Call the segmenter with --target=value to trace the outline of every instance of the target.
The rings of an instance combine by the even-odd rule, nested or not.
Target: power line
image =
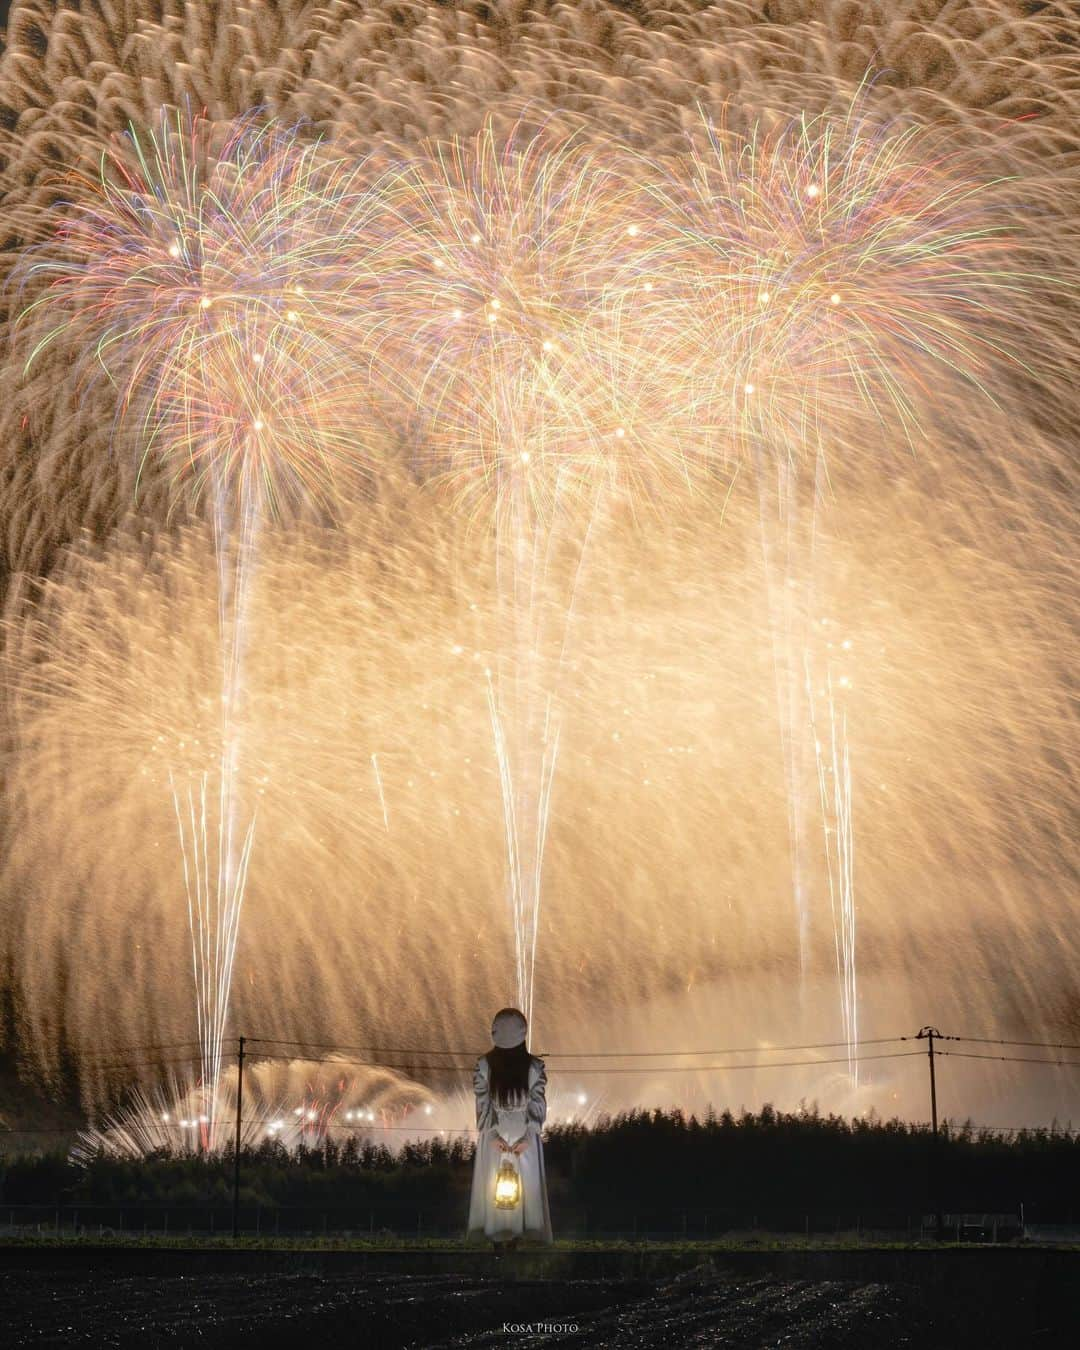
[[[558,1069],[558,1073],[566,1075],[629,1074],[680,1072],[700,1072],[720,1070],[764,1069],[784,1067],[800,1067],[813,1068],[819,1065],[844,1064],[874,1060],[909,1057],[922,1057],[923,1051],[897,1051],[879,1054],[846,1056],[824,1059],[792,1061],[769,1061],[760,1063],[708,1064],[689,1065],[685,1064],[611,1067],[588,1067],[574,1066]],[[324,1064],[329,1063],[396,1070],[407,1069],[420,1072],[472,1073],[473,1065],[417,1065],[413,1064],[391,1065],[365,1060],[323,1058],[310,1062]],[[271,1056],[266,1059],[288,1060],[288,1056]]]
[[[118,1046],[108,1053],[124,1054],[195,1048],[200,1048],[203,1042],[196,1040],[187,1040],[189,1041],[133,1046]]]
[[[991,1055],[972,1052],[938,1051],[939,1055],[972,1059],[1017,1063],[1039,1064],[1055,1066],[1071,1066],[1080,1067],[1080,1060],[1075,1061],[998,1055]]]
[[[756,1068],[805,1067],[901,1057],[914,1052],[893,1052],[871,1055],[857,1053],[860,1047],[904,1043],[920,1037],[908,1036],[771,1046],[733,1047],[697,1050],[548,1052],[541,1057],[551,1061],[602,1060],[616,1059],[650,1061],[647,1065],[599,1066],[571,1063],[552,1065],[555,1072],[565,1074],[621,1074],[650,1072],[725,1071]],[[380,1068],[396,1072],[469,1074],[476,1061],[475,1051],[463,1050],[347,1046],[268,1038],[245,1038],[248,1044],[332,1051],[311,1061],[322,1065],[339,1063],[344,1066]],[[813,1060],[699,1064],[677,1063],[656,1064],[651,1061],[696,1059],[701,1056],[762,1055],[842,1048],[856,1049],[854,1055]],[[203,1057],[195,1054],[164,1059],[89,1061],[87,1068],[97,1070],[134,1069],[199,1064]],[[1051,1043],[944,1035],[935,1039],[959,1043],[1067,1050],[1080,1050],[1070,1043]],[[971,1051],[942,1051],[938,1054],[1002,1062],[1080,1066],[1080,1061],[978,1053]],[[388,1063],[371,1058],[344,1058],[339,1052],[353,1050],[365,1056],[394,1056],[404,1062]],[[257,1057],[264,1062],[289,1061],[296,1056],[264,1050]],[[413,1056],[467,1059],[466,1063],[416,1063]],[[146,1051],[195,1046],[199,1042],[181,1042],[143,1047]]]
[[[155,1068],[160,1066],[198,1063],[202,1063],[202,1056],[198,1055],[179,1057],[162,1060],[118,1061],[92,1063],[87,1067],[99,1069],[144,1068],[148,1067]]]
[[[703,1050],[601,1052],[549,1052],[539,1057],[546,1059],[581,1058],[651,1058],[670,1056],[682,1057],[687,1056],[757,1053],[777,1053],[791,1051],[828,1049],[888,1044],[909,1040],[914,1038],[902,1036],[896,1037],[795,1045],[739,1047]]]
[[[568,1052],[547,1051],[538,1056],[545,1059],[584,1058],[633,1058],[680,1057],[753,1053],[775,1053],[804,1050],[829,1049],[894,1043],[915,1039],[911,1036],[792,1045],[735,1047],[693,1050]],[[439,1049],[369,1047],[353,1045],[323,1044],[306,1041],[278,1040],[271,1038],[244,1037],[248,1045],[276,1045],[293,1046],[315,1050],[346,1051],[375,1055],[380,1054],[403,1056],[412,1055],[463,1057],[476,1059],[476,1049],[451,1050]]]
[[[671,1072],[787,1068],[787,1067],[814,1068],[819,1065],[844,1064],[868,1061],[909,1057],[922,1057],[922,1051],[899,1051],[888,1053],[847,1056],[815,1060],[789,1061],[772,1061],[760,1063],[746,1063],[690,1065],[667,1065],[640,1067],[631,1067],[571,1068],[559,1070],[560,1073],[589,1075],[602,1074],[638,1074],[650,1072]]]
[[[546,1059],[591,1058],[651,1058],[754,1053],[761,1054],[808,1050],[831,1049],[887,1044],[918,1039],[914,1034],[892,1037],[812,1043],[683,1050],[679,1049],[652,1051],[548,1051],[539,1056]],[[315,1050],[348,1051],[364,1054],[413,1055],[476,1058],[476,1048],[460,1049],[405,1047],[396,1048],[259,1037],[244,1037],[249,1045],[291,1046]],[[1080,1044],[1025,1041],[940,1034],[936,1039],[981,1044],[1080,1051]],[[114,1052],[120,1055],[201,1047],[201,1041],[178,1042],[116,1047]],[[90,1060],[95,1067],[113,1067],[113,1065]]]
[[[1080,1051],[1080,1045],[1065,1043],[1048,1043],[955,1036],[944,1038],[945,1039],[980,1044],[1024,1047],[1029,1048],[1063,1049],[1073,1051]]]

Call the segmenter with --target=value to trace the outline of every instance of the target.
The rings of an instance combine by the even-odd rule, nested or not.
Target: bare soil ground
[[[2,1340],[6,1347],[231,1347],[246,1343],[269,1349],[309,1345],[432,1349],[515,1345],[605,1347],[621,1350],[683,1350],[692,1347],[784,1347],[790,1350],[876,1350],[880,1347],[1049,1346],[1070,1343],[1052,1308],[1017,1308],[992,1288],[978,1306],[939,1299],[933,1307],[912,1286],[736,1275],[704,1269],[649,1283],[608,1280],[503,1280],[452,1275],[272,1274],[135,1274],[99,1271],[0,1270]]]

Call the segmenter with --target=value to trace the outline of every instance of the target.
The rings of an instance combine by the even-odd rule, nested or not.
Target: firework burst
[[[929,409],[956,390],[988,397],[994,371],[1021,363],[1005,337],[1011,312],[1034,279],[1017,258],[1016,230],[994,181],[969,150],[943,150],[941,134],[913,126],[900,130],[861,118],[854,103],[846,115],[799,119],[770,134],[756,130],[741,135],[706,117],[692,130],[680,159],[656,164],[647,190],[659,214],[655,263],[677,286],[685,365],[694,372],[695,398],[713,454],[800,460],[824,452],[830,461],[866,458],[890,421],[913,446]]]
[[[680,459],[670,448],[659,416],[662,383],[642,353],[641,330],[631,330],[610,300],[611,284],[638,229],[626,213],[626,180],[582,141],[523,124],[502,135],[488,122],[475,137],[432,143],[397,180],[394,213],[403,224],[412,256],[394,293],[394,316],[385,330],[430,458],[430,470],[472,515],[488,508],[494,520],[504,630],[495,669],[487,672],[490,711],[503,800],[509,897],[516,945],[516,1001],[531,1010],[543,864],[560,733],[560,688],[573,608],[593,521],[606,494],[647,480],[646,463]]]
[[[21,318],[40,331],[27,364],[31,367],[61,334],[72,335],[86,356],[85,380],[102,371],[116,389],[120,435],[133,442],[142,461],[156,455],[170,464],[177,479],[190,479],[194,495],[227,493],[243,501],[259,498],[274,508],[327,500],[338,466],[363,452],[370,407],[356,378],[357,351],[364,347],[361,316],[371,315],[381,243],[371,230],[374,195],[365,164],[343,160],[297,131],[248,121],[225,127],[163,111],[157,130],[142,136],[134,130],[103,155],[97,179],[72,178],[71,200],[52,243],[30,255],[27,276],[46,283]]]
[[[221,750],[215,770],[192,781],[169,776],[183,860],[205,1084],[218,1081],[240,919],[256,822],[242,792],[239,734],[251,592],[263,519],[268,510],[305,507],[331,494],[334,462],[359,453],[370,406],[356,377],[356,356],[375,281],[370,240],[371,196],[363,171],[280,128],[243,123],[222,132],[207,121],[163,113],[158,130],[143,139],[134,133],[102,161],[100,175],[59,228],[60,260],[31,260],[28,275],[43,274],[49,282],[23,319],[51,324],[35,346],[30,364],[68,327],[118,390],[116,440],[133,439],[139,456],[163,458],[196,500],[205,494],[214,526],[218,564],[218,622],[221,638]],[[211,1104],[208,1139],[212,1145],[218,1114]]]
[[[966,1024],[1067,1031],[1076,993],[1072,711],[1077,293],[1038,276],[1077,277],[1077,61],[1073,7],[831,3],[712,7],[616,4],[500,6],[227,6],[134,0],[122,6],[16,4],[0,61],[4,274],[26,283],[3,317],[11,342],[0,414],[0,541],[10,570],[39,578],[81,534],[111,535],[138,482],[143,525],[176,508],[178,478],[210,504],[220,483],[282,511],[306,491],[325,501],[343,472],[341,432],[389,355],[412,460],[444,477],[473,520],[514,500],[499,485],[518,475],[517,519],[556,520],[556,542],[595,522],[605,533],[576,599],[554,821],[546,844],[545,925],[538,973],[574,1047],[583,1021],[609,1000],[613,1044],[643,1005],[637,1045],[661,1025],[683,1044],[695,1005],[742,1037],[806,1040],[813,1008],[792,1020],[788,837],[797,781],[805,858],[822,850],[807,822],[859,827],[860,1029],[873,1036],[925,1021],[928,996]],[[486,665],[512,729],[514,628],[478,636],[474,611],[488,617],[490,548],[413,496],[360,565],[350,544],[289,542],[262,529],[255,609],[269,570],[274,605],[296,632],[264,615],[249,641],[234,725],[250,714],[255,660],[276,666],[243,748],[243,811],[261,807],[235,997],[247,1029],[355,1040],[355,1026],[444,1017],[454,1044],[470,1044],[509,962],[487,908],[500,870],[497,777],[484,762]],[[176,778],[216,803],[222,682],[203,648],[216,606],[174,604],[172,564],[156,621],[140,605],[145,543],[120,533],[116,552],[38,592],[7,631],[13,685],[3,933],[28,1053],[57,1077],[61,1040],[78,1048],[85,1097],[101,1099],[93,1052],[165,1019],[170,1037],[191,1034],[170,923],[179,890],[167,772],[145,792],[146,744],[129,745],[125,720],[155,704]],[[109,137],[158,122],[161,105],[207,107],[224,127],[254,108],[364,147],[391,142],[395,173],[361,246],[386,284],[368,296],[365,267],[349,265],[355,303],[326,299],[324,328],[297,292],[268,309],[183,280],[187,302],[208,298],[201,352],[164,386],[129,380],[151,327],[123,326],[116,291],[92,321],[55,286],[78,259],[61,236],[23,265],[25,245],[104,202],[97,166]],[[424,307],[437,290],[412,224],[456,154],[474,163],[477,126],[511,129],[524,106],[553,146],[570,126],[618,205],[594,219],[621,257],[595,325],[550,395],[512,355],[493,386],[486,349]],[[643,472],[633,496],[647,498],[659,457],[685,468],[676,440],[720,468],[723,486],[684,530],[685,493],[665,494],[653,545],[591,508],[595,484]],[[842,698],[817,620],[853,635],[860,679]],[[156,243],[164,297],[173,286],[169,231],[192,218],[181,184]],[[140,131],[145,168],[128,140],[109,178],[150,186],[156,151]],[[244,512],[223,513],[223,596],[231,595]],[[499,527],[501,617],[512,608],[511,530]],[[283,346],[272,380],[241,360],[272,334]],[[769,665],[775,667],[787,784],[773,745]],[[550,589],[579,556],[569,544],[559,568],[522,564]],[[518,164],[500,131],[494,172],[513,186]],[[551,633],[564,633],[566,606],[551,602]],[[111,311],[116,343],[97,349]],[[443,219],[420,242],[451,237]],[[429,173],[435,135],[445,162]]]
[[[656,166],[645,189],[659,211],[654,244],[643,256],[665,282],[636,301],[645,312],[677,309],[691,391],[688,405],[699,425],[705,449],[718,463],[752,463],[759,495],[769,608],[773,626],[778,715],[787,789],[793,891],[803,969],[808,958],[813,862],[808,820],[815,797],[822,806],[828,886],[841,965],[841,1004],[845,1034],[856,1040],[853,860],[850,766],[846,719],[830,721],[831,764],[823,764],[814,723],[813,689],[831,685],[831,675],[814,668],[811,636],[823,567],[820,512],[832,470],[856,479],[880,457],[880,442],[917,447],[926,422],[971,396],[990,404],[997,373],[1023,364],[1008,345],[1006,317],[1030,279],[1017,263],[1012,228],[1000,197],[968,152],[944,152],[939,138],[915,126],[899,130],[860,119],[855,101],[846,115],[796,119],[773,133],[739,133],[705,117],[691,132],[684,156]],[[824,792],[827,769],[836,785]]]
[[[255,1059],[245,1067],[243,1116],[240,1121],[240,1144],[248,1149],[271,1145],[290,1151],[355,1140],[397,1148],[408,1139],[410,1124],[422,1136],[434,1110],[432,1092],[398,1072],[333,1056],[326,1059]],[[222,1073],[211,1094],[199,1079],[173,1073],[151,1088],[136,1088],[122,1106],[101,1115],[95,1124],[80,1133],[71,1152],[73,1161],[86,1163],[99,1155],[137,1159],[153,1155],[203,1154],[231,1149],[236,1135],[225,1138],[212,1132],[213,1112],[235,1118],[238,1076],[235,1069]]]

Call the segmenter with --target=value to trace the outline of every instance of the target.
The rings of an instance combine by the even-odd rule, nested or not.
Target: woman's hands
[[[498,1149],[501,1153],[509,1153],[520,1157],[526,1150],[528,1140],[524,1138],[520,1139],[513,1144],[508,1143],[500,1136],[496,1135],[495,1141]]]

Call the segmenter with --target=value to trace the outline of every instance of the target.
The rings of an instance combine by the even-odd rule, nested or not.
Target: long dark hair
[[[494,1046],[487,1052],[486,1057],[489,1068],[490,1088],[493,1099],[499,1106],[510,1107],[522,1104],[527,1096],[529,1072],[532,1057],[524,1042],[511,1049],[501,1049]]]

